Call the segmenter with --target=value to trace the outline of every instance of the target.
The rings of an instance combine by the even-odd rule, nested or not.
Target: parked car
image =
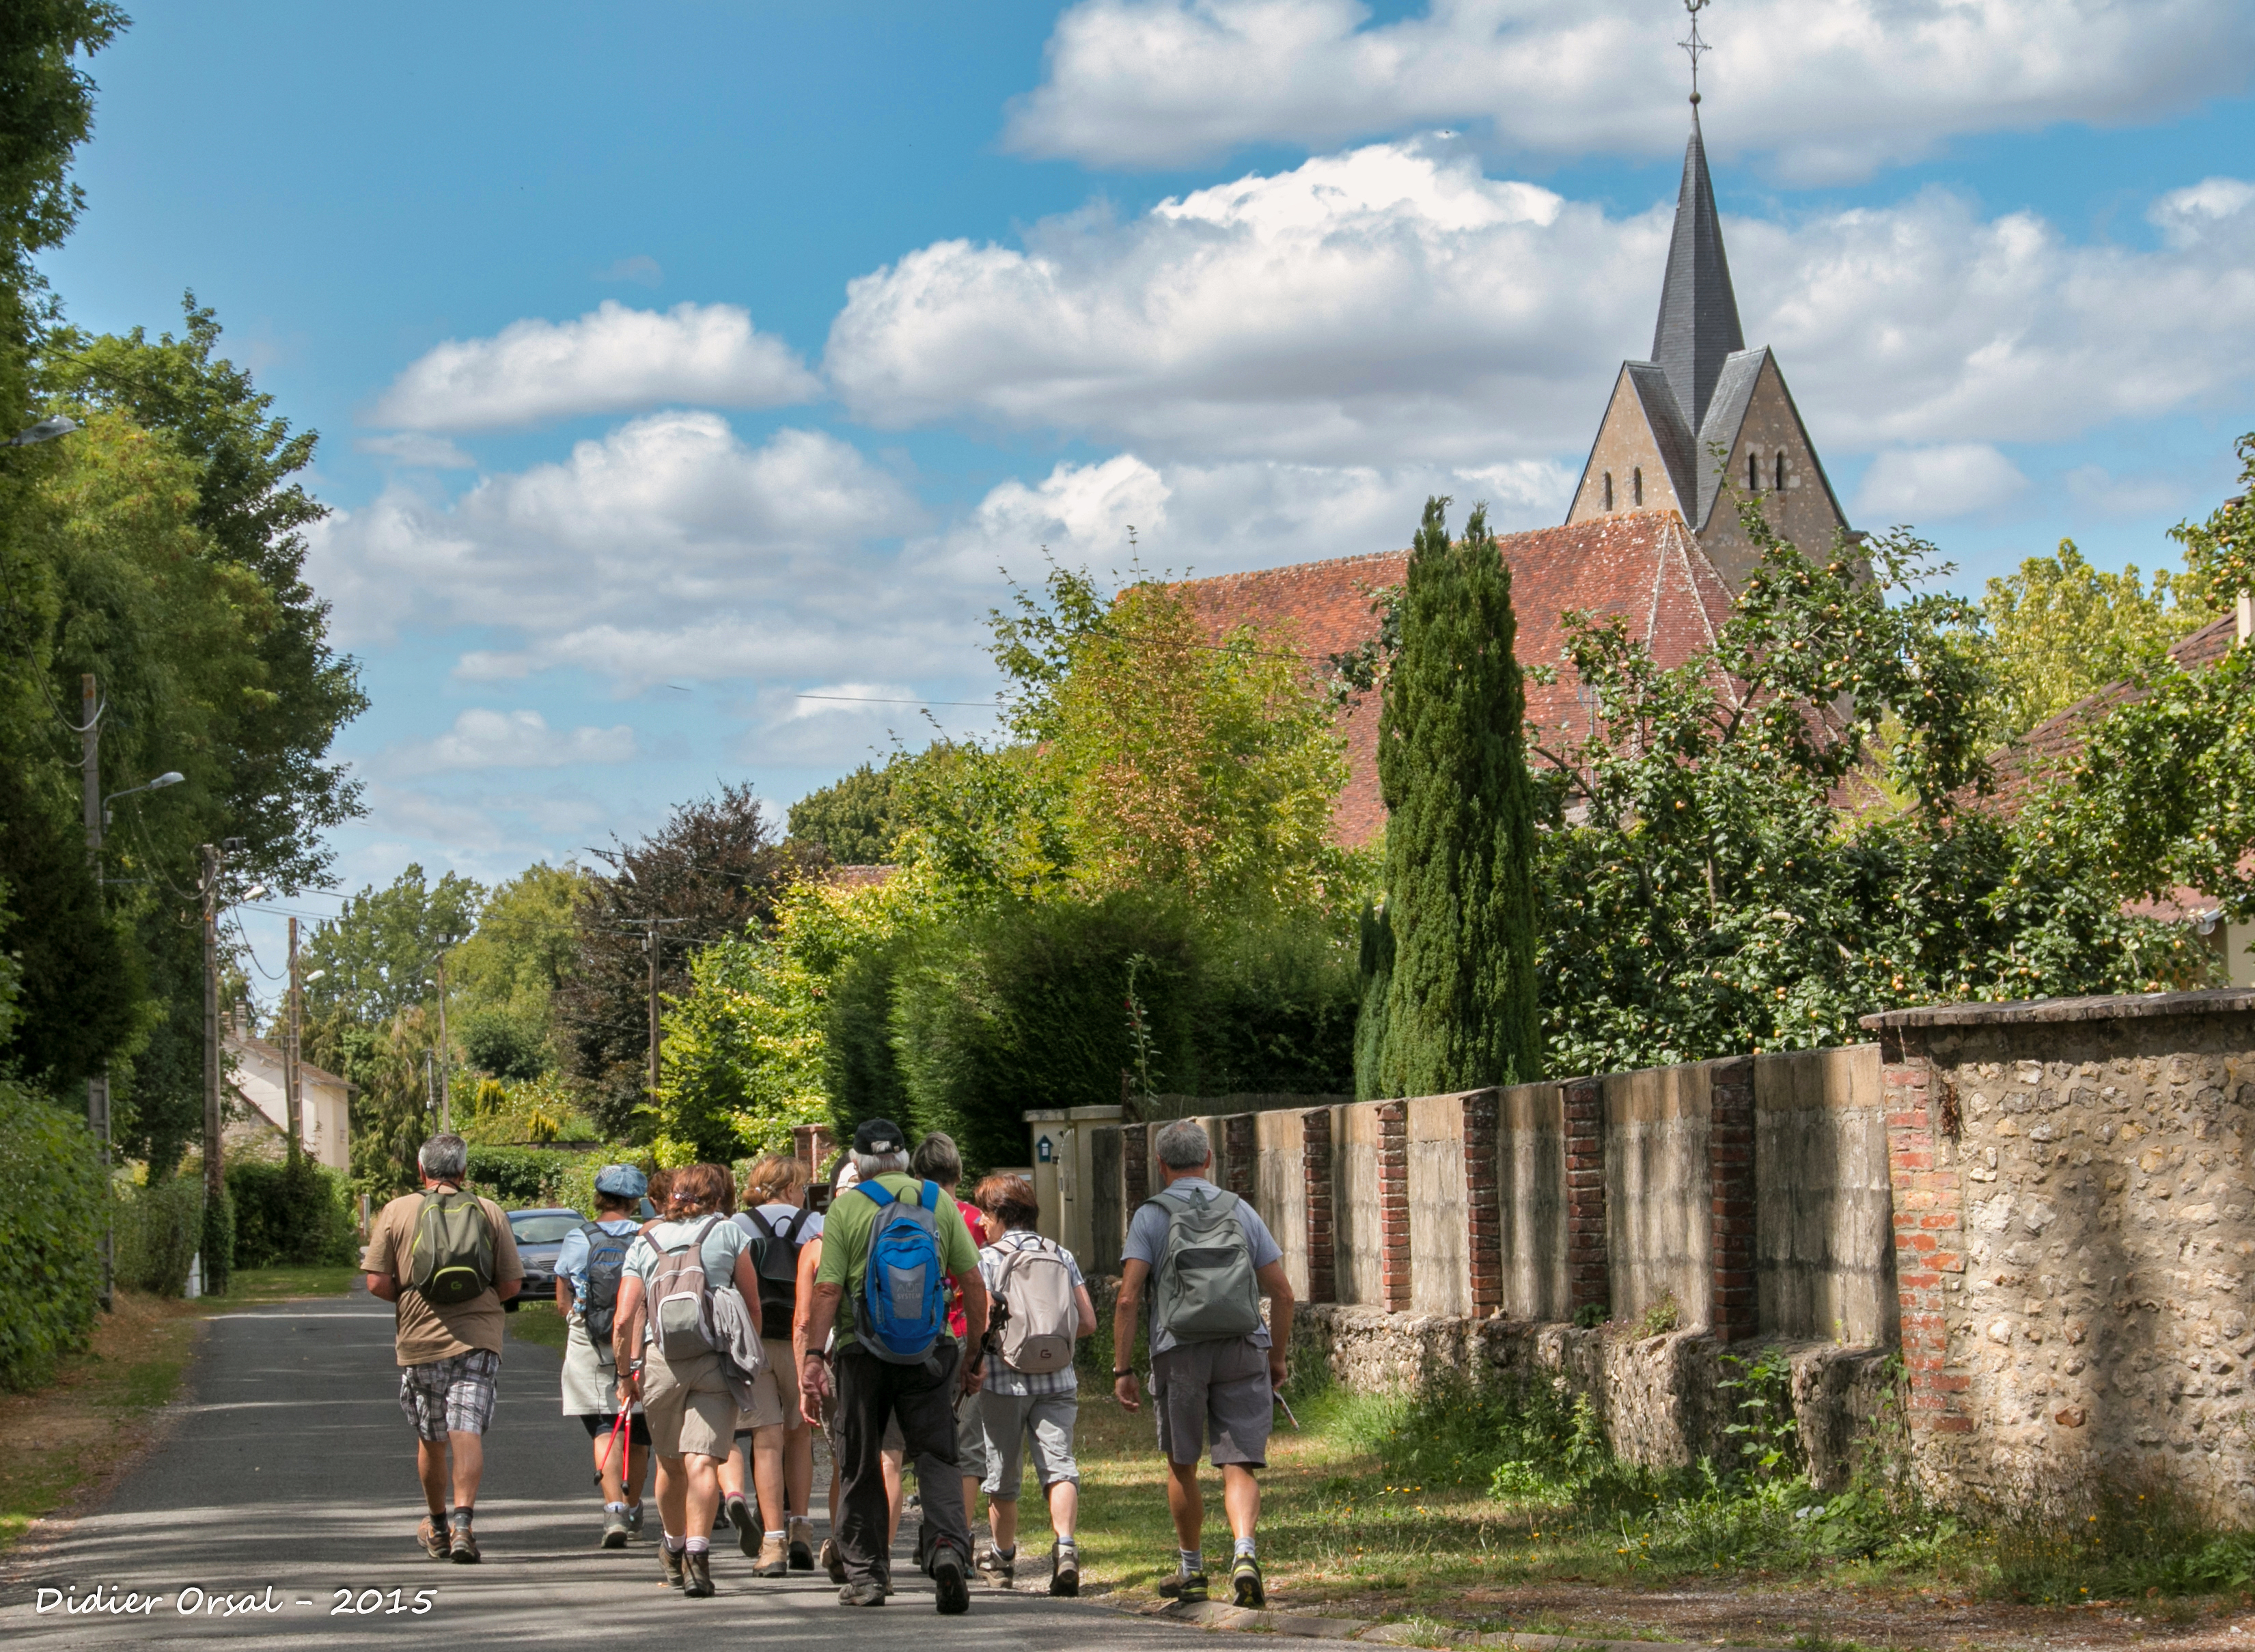
[[[505,1304],[512,1312],[523,1301],[553,1301],[556,1279],[555,1264],[564,1238],[581,1227],[586,1220],[576,1209],[546,1207],[510,1211],[508,1214],[525,1276],[520,1295]]]

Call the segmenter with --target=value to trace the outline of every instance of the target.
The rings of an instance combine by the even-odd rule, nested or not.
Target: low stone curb
[[[1502,1649],[1506,1652],[1664,1652],[1697,1646],[1698,1652],[1716,1652],[1715,1643],[1635,1641],[1505,1631],[1486,1633],[1450,1630],[1407,1622],[1370,1620],[1240,1607],[1212,1601],[1191,1605],[1170,1601],[1154,1606],[1113,1608],[1136,1615],[1215,1628],[1325,1640],[1408,1646],[1441,1645]],[[1721,1652],[1768,1652],[1762,1648],[1724,1647]]]

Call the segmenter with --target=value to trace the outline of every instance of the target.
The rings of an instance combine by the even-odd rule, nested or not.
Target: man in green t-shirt
[[[887,1423],[897,1418],[907,1453],[917,1464],[923,1519],[928,1530],[926,1570],[933,1578],[941,1613],[967,1610],[970,1543],[956,1447],[955,1394],[979,1388],[988,1303],[973,1242],[952,1199],[909,1177],[905,1135],[890,1120],[875,1119],[861,1124],[852,1149],[861,1184],[835,1199],[826,1213],[801,1373],[802,1403],[810,1423],[820,1423],[822,1402],[836,1395],[836,1468],[840,1479],[840,1515],[835,1538],[848,1577],[839,1599],[853,1606],[881,1605],[889,1592],[886,1496],[879,1465]],[[944,1309],[928,1349],[875,1349],[861,1330],[867,1310],[868,1265],[873,1244],[891,1212],[889,1201],[868,1194],[873,1184],[895,1200],[930,1210],[940,1272],[959,1286],[966,1318],[963,1345],[948,1334]]]

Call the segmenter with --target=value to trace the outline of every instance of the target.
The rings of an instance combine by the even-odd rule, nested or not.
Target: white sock
[[[783,1530],[765,1530],[762,1535],[764,1539],[770,1542],[780,1543],[783,1540],[785,1534]]]
[[[1178,1561],[1179,1575],[1187,1576],[1204,1570],[1202,1550],[1178,1549]]]
[[[1246,1558],[1254,1557],[1256,1553],[1255,1540],[1253,1536],[1238,1537],[1234,1543],[1234,1557]]]
[[[685,1541],[669,1533],[664,1536],[664,1545],[669,1551],[678,1554],[683,1552]]]
[[[604,1506],[606,1512],[623,1512],[628,1505],[619,1501],[607,1501]]]
[[[709,1536],[692,1536],[686,1539],[686,1551],[690,1553],[698,1553],[708,1551],[710,1547]]]

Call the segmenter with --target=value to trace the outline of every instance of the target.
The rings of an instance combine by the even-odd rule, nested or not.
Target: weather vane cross
[[[1686,53],[1690,61],[1691,75],[1690,102],[1696,106],[1700,101],[1697,82],[1699,54],[1712,48],[1700,36],[1697,16],[1711,0],[1684,0],[1685,8],[1689,18],[1690,30],[1688,39],[1678,43]]]

